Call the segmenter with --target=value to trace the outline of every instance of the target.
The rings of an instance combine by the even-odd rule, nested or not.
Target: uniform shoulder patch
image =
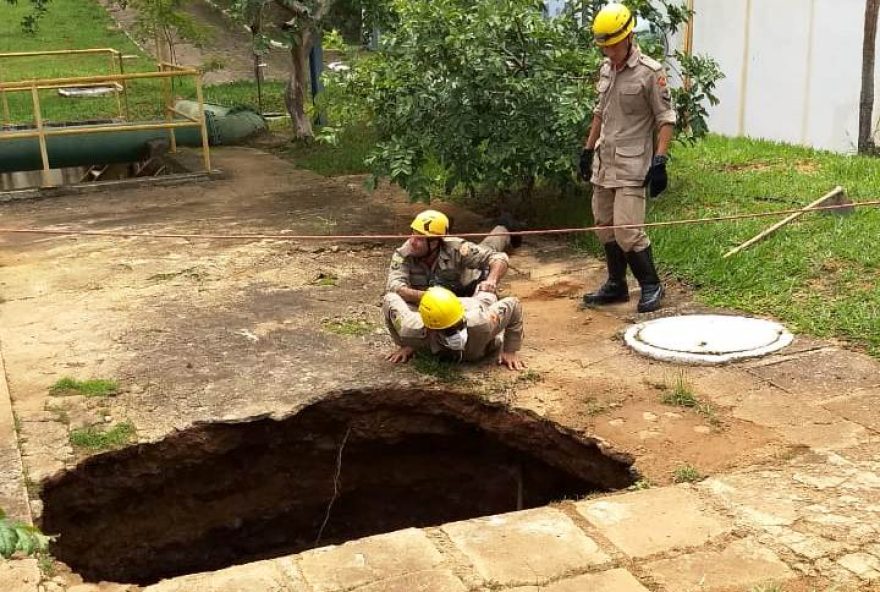
[[[601,76],[610,76],[612,69],[611,62],[609,58],[604,58],[601,64],[599,72]]]
[[[662,70],[663,67],[661,63],[647,55],[642,54],[638,57],[640,62],[651,70],[656,72]]]

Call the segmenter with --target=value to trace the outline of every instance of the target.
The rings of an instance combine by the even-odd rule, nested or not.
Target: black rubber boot
[[[616,241],[604,244],[608,274],[608,278],[601,288],[597,291],[583,295],[583,305],[590,306],[626,302],[630,299],[626,279],[627,260],[624,252]]]
[[[626,253],[626,258],[633,273],[641,286],[641,294],[637,308],[639,313],[651,312],[659,308],[664,292],[663,287],[657,274],[653,259],[651,245],[642,251]]]

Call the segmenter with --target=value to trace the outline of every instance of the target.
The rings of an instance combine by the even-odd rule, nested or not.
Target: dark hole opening
[[[533,414],[483,402],[474,396],[430,391],[345,392],[328,397],[283,420],[261,419],[243,423],[203,424],[175,434],[162,441],[92,457],[73,470],[49,480],[43,488],[43,530],[60,535],[49,550],[90,582],[101,580],[149,584],[159,579],[289,554],[315,547],[408,527],[419,527],[544,505],[552,501],[626,487],[635,481],[631,457],[607,451],[596,440],[575,434]]]

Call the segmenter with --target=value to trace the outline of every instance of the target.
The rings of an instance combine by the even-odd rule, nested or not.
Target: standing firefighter
[[[594,18],[592,29],[595,41],[606,57],[601,66],[598,84],[598,99],[591,125],[580,159],[580,175],[593,184],[592,206],[595,223],[600,226],[644,224],[647,190],[653,198],[664,191],[667,185],[666,163],[668,150],[676,120],[664,71],[660,63],[642,54],[633,37],[635,17],[625,5],[615,3],[603,7]],[[597,237],[603,244],[606,256],[608,279],[600,289],[583,297],[584,304],[590,306],[629,301],[626,277],[627,264],[640,285],[641,293],[637,308],[640,313],[658,309],[664,291],[654,264],[650,241],[643,228],[596,230]]]

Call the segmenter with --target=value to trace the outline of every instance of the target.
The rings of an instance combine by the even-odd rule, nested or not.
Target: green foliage
[[[45,553],[52,538],[43,534],[35,527],[7,518],[4,511],[0,508],[0,557],[7,559],[17,552],[30,556]]]
[[[346,44],[342,34],[336,29],[332,29],[323,33],[322,44],[323,48],[327,50],[345,50]]]
[[[83,395],[87,397],[103,397],[115,395],[118,391],[118,385],[116,381],[103,379],[92,379],[81,381],[66,377],[60,379],[50,387],[49,394],[54,396],[77,395]]]
[[[48,5],[51,0],[29,0],[31,7],[30,11],[21,17],[20,25],[23,32],[30,34],[36,34],[38,23],[48,10]],[[18,5],[18,0],[6,0],[8,5]]]
[[[673,483],[692,483],[700,481],[704,478],[696,468],[688,464],[685,464],[675,469],[673,473]]]
[[[687,82],[685,87],[672,88],[670,92],[678,117],[676,127],[679,140],[692,143],[708,133],[706,102],[712,105],[717,105],[720,101],[714,93],[717,82],[724,76],[715,61],[705,56],[689,55],[676,51],[675,58],[680,66],[682,75]]]
[[[432,194],[463,191],[519,192],[528,197],[539,183],[562,189],[574,183],[574,166],[596,97],[595,82],[602,55],[593,44],[589,28],[580,25],[580,16],[572,12],[556,18],[546,18],[541,0],[389,0],[396,24],[382,39],[381,52],[364,58],[351,57],[352,70],[327,74],[322,103],[335,127],[324,132],[325,140],[349,124],[367,122],[377,131],[377,147],[366,160],[375,178],[386,177],[407,190],[413,199],[428,200]],[[682,120],[690,138],[706,133],[701,99],[714,100],[712,93],[719,72],[713,62],[697,57],[682,63],[693,78],[689,90],[675,102],[686,111]],[[647,51],[665,54],[665,37],[687,19],[687,11],[670,0],[662,1],[663,11],[646,1],[638,0],[631,5],[652,26]],[[590,0],[582,9],[588,21],[603,2]]]
[[[104,430],[96,426],[90,426],[73,430],[70,434],[70,441],[72,445],[78,448],[94,451],[108,450],[127,444],[132,441],[136,433],[135,426],[130,422],[126,421]]]
[[[135,24],[135,31],[146,38],[153,39],[158,36],[167,46],[174,62],[174,56],[175,34],[182,39],[198,44],[205,40],[207,30],[202,26],[188,13],[182,9],[187,0],[111,0],[122,8],[130,7],[136,11]]]

